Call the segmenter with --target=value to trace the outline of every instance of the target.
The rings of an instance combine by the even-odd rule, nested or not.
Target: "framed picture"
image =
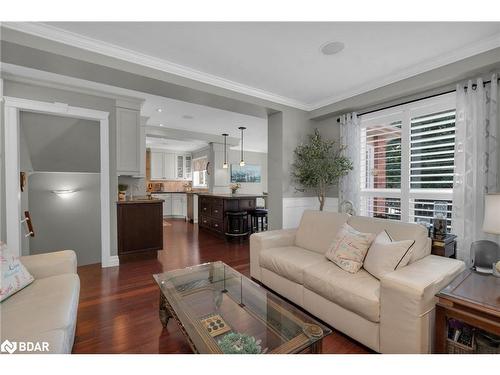
[[[261,165],[249,165],[241,166],[237,164],[231,164],[231,183],[261,183]]]

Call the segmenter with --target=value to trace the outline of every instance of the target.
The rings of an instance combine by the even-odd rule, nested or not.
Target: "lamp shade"
[[[485,195],[485,209],[483,225],[483,231],[487,233],[496,234],[500,234],[500,193],[496,194],[489,194]]]

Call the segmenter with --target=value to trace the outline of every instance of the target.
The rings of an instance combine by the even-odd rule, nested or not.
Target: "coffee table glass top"
[[[192,346],[200,353],[297,353],[318,345],[325,336],[330,334],[331,330],[311,317],[222,262],[214,262],[154,275],[154,278],[159,285],[168,315],[176,319]]]

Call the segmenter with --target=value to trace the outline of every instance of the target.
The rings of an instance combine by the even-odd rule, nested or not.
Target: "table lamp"
[[[492,265],[500,260],[500,246],[496,242],[488,240],[480,240],[472,243],[471,248],[471,256],[474,268],[479,272],[492,273],[493,269]],[[490,194],[485,195],[485,204],[483,226],[482,231],[486,233],[500,235],[500,193]]]

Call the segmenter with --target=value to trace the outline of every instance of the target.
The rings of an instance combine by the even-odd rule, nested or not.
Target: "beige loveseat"
[[[79,298],[80,282],[76,270],[77,262],[75,252],[68,250],[51,253],[21,257],[21,262],[35,279],[32,283],[7,299],[0,304],[1,336],[1,343],[5,340],[16,342],[48,342],[49,353],[71,353],[75,334],[77,311]]]
[[[331,212],[305,211],[297,229],[271,231],[254,234],[250,237],[250,260],[251,276],[345,334],[374,350],[381,353],[431,353],[435,299],[435,294],[453,280],[466,267],[462,261],[430,255],[430,241],[425,228],[419,225],[388,220],[353,216]],[[409,265],[392,272],[379,280],[363,269],[354,274],[346,272],[327,259],[324,254],[334,239],[337,232],[345,222],[361,232],[378,233],[385,229],[396,240],[415,240]]]

